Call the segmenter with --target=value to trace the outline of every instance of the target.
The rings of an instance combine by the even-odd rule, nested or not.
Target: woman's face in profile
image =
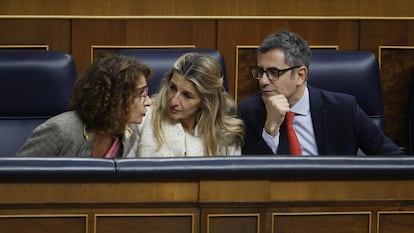
[[[148,89],[146,80],[144,76],[140,75],[137,81],[136,88],[136,93],[133,97],[131,102],[130,111],[130,119],[128,123],[134,123],[138,124],[142,123],[143,118],[145,115],[147,111],[146,107],[151,105],[152,104],[151,100],[148,95]]]
[[[168,114],[172,120],[177,120],[183,122],[195,123],[198,110],[200,109],[202,101],[200,94],[195,85],[184,76],[179,74],[175,72],[170,80],[167,92],[168,108]]]

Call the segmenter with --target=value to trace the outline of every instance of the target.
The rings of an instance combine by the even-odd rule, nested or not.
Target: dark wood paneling
[[[379,226],[378,233],[409,233],[413,232],[414,226],[414,212],[388,212],[384,213],[379,213],[378,217],[379,219]]]
[[[2,19],[0,22],[0,31],[2,32],[0,38],[0,45],[47,45],[50,50],[55,50],[69,52],[71,51],[71,23],[69,19],[55,20],[57,19]]]
[[[86,233],[87,226],[86,217],[84,216],[61,216],[57,215],[43,216],[39,215],[25,216],[24,215],[20,216],[16,215],[10,216],[0,215],[1,233],[43,233],[48,232],[71,233]]]
[[[330,16],[413,16],[412,10],[414,7],[413,1],[409,0],[396,0],[392,1],[386,0],[374,0],[362,1],[358,0],[338,1],[315,0],[309,1],[254,0],[234,1],[211,0],[207,1],[181,0],[177,1],[163,0],[142,0],[138,1],[134,0],[108,0],[104,1],[96,0],[90,0],[86,1],[80,0],[63,1],[47,0],[2,0],[2,6],[0,9],[0,14],[57,15],[110,15],[125,16],[148,15],[146,16],[159,15],[186,16],[190,15],[199,16],[235,16],[239,15],[254,16],[319,16],[323,15]]]
[[[259,214],[253,215],[255,214],[213,214],[207,216],[207,233],[227,233],[231,232],[250,233],[260,233],[260,221]]]
[[[373,52],[374,54],[378,54],[379,46],[393,46],[414,45],[414,21],[412,20],[361,20],[360,24],[361,29],[360,36],[360,50],[367,50]]]
[[[218,180],[199,177],[189,188],[181,180],[135,181],[100,181],[87,183],[80,181],[63,181],[59,183],[47,183],[35,181],[27,183],[9,181],[0,183],[0,189],[8,191],[2,193],[0,200],[0,221],[2,232],[11,233],[69,232],[82,233],[88,229],[88,233],[136,232],[163,233],[170,232],[199,233],[244,232],[248,233],[269,232],[308,232],[321,233],[334,232],[377,233],[377,217],[375,213],[379,213],[378,222],[380,233],[397,232],[411,232],[414,209],[414,180],[409,179],[393,180],[349,180],[335,181],[292,178],[288,180],[270,180],[266,178],[255,180],[239,178],[224,180]]]
[[[405,149],[407,145],[407,118],[408,104],[407,106],[408,97],[411,92],[411,84],[414,77],[414,49],[411,48],[414,46],[414,21],[399,21],[376,20],[372,21],[361,21],[361,36],[360,38],[361,50],[367,50],[372,52],[378,56],[381,64],[381,77],[383,93],[385,118],[384,121],[384,130],[387,135],[399,145]],[[402,47],[399,49],[381,49],[381,56],[379,53],[381,46],[393,46]]]
[[[380,53],[381,69],[381,79],[383,92],[385,117],[384,122],[384,130],[388,136],[389,136],[399,145],[405,148],[407,147],[408,129],[409,98],[412,91],[414,76],[414,47],[410,48],[398,47],[400,48],[382,48]]]
[[[299,232],[326,233],[346,233],[350,232],[355,233],[370,233],[370,215],[366,213],[365,214],[351,213],[344,213],[326,212],[324,213],[308,213],[281,214],[279,213],[274,215],[274,228],[272,233]]]
[[[138,203],[169,202],[173,203],[194,202],[198,201],[198,182],[192,182],[150,182],[100,183],[45,183],[3,183],[0,187],[9,192],[0,192],[0,203],[16,204],[23,203],[27,204],[50,203],[97,203],[101,202],[112,203],[120,203],[127,202]]]
[[[181,214],[176,214],[172,213],[170,214],[144,214],[133,216],[124,215],[104,216],[97,216],[96,221],[96,233],[112,233],[116,232],[123,233],[134,233],[138,232],[149,233],[168,233],[172,232],[187,233],[194,233],[194,216],[190,214],[185,215]]]
[[[121,46],[133,46],[137,47],[142,46],[150,46],[164,47],[182,45],[193,45],[200,48],[216,48],[216,25],[215,20],[148,20],[73,20],[72,27],[72,32],[73,36],[72,41],[73,49],[72,51],[78,67],[78,71],[82,72],[87,65],[91,62],[91,45]]]
[[[236,51],[237,66],[236,69],[237,72],[235,76],[235,91],[236,89],[235,97],[237,101],[241,100],[253,94],[259,90],[258,80],[251,78],[250,72],[250,67],[256,64],[256,48],[248,48],[250,47],[242,48],[238,47]]]

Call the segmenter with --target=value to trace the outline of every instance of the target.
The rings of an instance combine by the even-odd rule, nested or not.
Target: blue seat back
[[[55,52],[40,50],[0,50],[0,156],[14,156],[18,150],[23,144],[31,132],[35,127],[49,118],[60,113],[68,110],[68,105],[74,82],[77,77],[76,67],[73,59],[69,54],[62,52]]]
[[[310,64],[308,82],[311,85],[323,89],[350,94],[356,97],[359,105],[376,124],[383,129],[384,121],[384,108],[378,61],[374,54],[366,51],[354,51],[318,50],[312,52],[312,56]]]
[[[192,52],[207,54],[212,56],[216,58],[219,62],[221,64],[224,78],[223,82],[223,86],[226,91],[228,91],[228,87],[226,73],[226,69],[224,59],[220,53],[217,50],[204,48],[138,48],[134,49],[124,49],[119,51],[119,53],[124,55],[137,57],[141,62],[147,65],[152,69],[153,73],[152,77],[148,82],[149,90],[149,94],[151,95],[158,92],[161,82],[164,77],[165,73],[169,71],[172,67],[175,62],[179,57],[185,53]]]

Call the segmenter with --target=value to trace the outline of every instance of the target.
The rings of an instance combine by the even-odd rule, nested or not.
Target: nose
[[[259,83],[268,84],[270,80],[269,79],[268,73],[267,72],[263,72],[260,79],[259,78]]]
[[[145,106],[149,106],[152,105],[152,101],[150,97],[148,95],[145,97],[144,104]]]
[[[173,105],[177,105],[179,102],[179,93],[175,93],[171,98],[170,100],[170,104]]]

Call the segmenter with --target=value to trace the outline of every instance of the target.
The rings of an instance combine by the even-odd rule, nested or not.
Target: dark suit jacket
[[[310,101],[311,114],[317,147],[320,155],[356,155],[359,148],[367,155],[382,155],[405,154],[399,148],[391,139],[384,135],[383,131],[372,121],[358,105],[354,96],[322,90],[308,86]],[[242,150],[242,154],[256,155],[259,154],[273,154],[272,150],[267,145],[263,139],[262,135],[266,114],[265,106],[261,98],[261,92],[239,101],[238,111],[245,124],[246,130],[244,146]],[[284,129],[284,124],[280,129],[280,134],[279,145],[277,154],[290,154]]]

